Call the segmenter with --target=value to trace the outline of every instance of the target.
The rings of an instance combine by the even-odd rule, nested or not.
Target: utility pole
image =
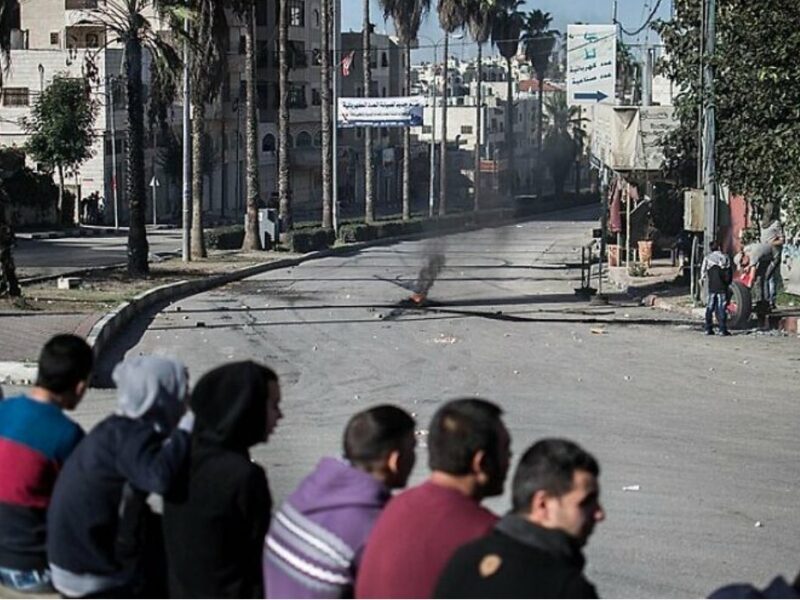
[[[340,11],[340,0],[332,0],[333,7],[332,46],[333,65],[332,82],[332,138],[331,142],[332,166],[332,223],[334,231],[338,236],[339,226],[338,170],[338,114],[339,82],[341,63],[340,48],[341,36]]]
[[[112,165],[112,187],[114,218],[114,226],[115,230],[119,230],[119,214],[117,170],[116,149],[115,107],[114,102],[114,90],[115,80],[113,76],[108,76],[108,82],[110,113],[111,147]]]
[[[704,110],[703,133],[703,180],[705,195],[704,254],[708,254],[710,250],[710,244],[715,238],[717,234],[717,208],[715,157],[715,143],[716,139],[715,124],[714,69],[712,60],[706,60],[704,66]],[[715,50],[716,18],[716,0],[704,0],[706,11],[706,34],[705,44],[709,57],[713,57]]]
[[[432,110],[431,141],[430,140],[429,197],[429,217],[434,217],[435,197],[435,178],[436,128],[436,80],[437,58],[437,44],[433,43],[434,52],[432,70],[432,79],[430,87],[430,91]]]
[[[183,150],[182,227],[182,262],[191,262],[190,246],[191,234],[191,157],[190,148],[191,144],[190,129],[190,121],[191,117],[190,108],[189,56],[188,41],[184,39],[183,48],[183,100],[182,127]],[[186,18],[185,25],[185,31],[188,38],[189,28],[189,22]]]

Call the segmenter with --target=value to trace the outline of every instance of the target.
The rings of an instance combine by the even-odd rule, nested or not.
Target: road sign
[[[616,25],[568,25],[567,60],[567,94],[569,105],[593,105],[601,103],[614,104],[616,80],[616,48],[617,34]]]
[[[150,187],[156,188],[160,187],[160,182],[156,177],[154,174],[149,184]]]

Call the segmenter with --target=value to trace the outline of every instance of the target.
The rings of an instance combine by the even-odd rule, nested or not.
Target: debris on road
[[[763,527],[763,523],[760,521],[756,521],[754,525],[757,528],[761,528]]]
[[[624,378],[625,381],[629,381],[631,380],[631,376],[627,375],[625,375]]]
[[[635,485],[631,485],[623,486],[621,491],[636,492],[640,491],[640,485],[636,484]]]
[[[446,335],[440,332],[439,337],[433,339],[433,343],[442,344],[447,344],[451,345],[456,343],[459,340],[455,337]]]
[[[607,333],[607,331],[603,328],[592,328],[590,330],[592,334],[602,335]]]

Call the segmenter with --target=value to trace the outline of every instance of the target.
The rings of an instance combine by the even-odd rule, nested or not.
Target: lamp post
[[[436,79],[437,57],[438,44],[445,42],[446,37],[435,41],[427,36],[421,35],[417,35],[418,39],[422,39],[427,41],[433,46],[432,81],[429,87],[429,95],[431,103],[432,118],[431,123],[430,158],[429,197],[429,217],[433,217],[435,204],[435,161],[436,127]],[[460,33],[449,37],[456,40],[462,39],[464,34]],[[447,77],[447,58],[445,55],[444,60],[444,77]],[[446,139],[447,131],[442,132],[443,139]]]

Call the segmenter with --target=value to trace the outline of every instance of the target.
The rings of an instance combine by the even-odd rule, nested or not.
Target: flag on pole
[[[342,70],[342,75],[347,78],[350,74],[350,70],[354,59],[355,51],[351,51],[348,55],[343,58],[341,62]]]

